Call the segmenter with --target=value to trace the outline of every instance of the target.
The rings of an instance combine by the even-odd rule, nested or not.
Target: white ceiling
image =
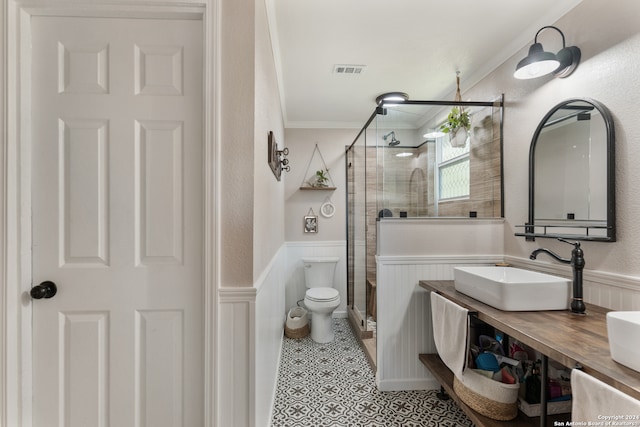
[[[379,94],[392,91],[407,92],[412,100],[433,100],[454,99],[456,70],[460,70],[462,91],[476,83],[519,50],[531,44],[538,29],[555,22],[582,0],[277,0],[267,0],[270,29],[286,127],[361,127],[372,112]],[[365,72],[359,75],[339,75],[332,72],[337,64],[366,65]]]

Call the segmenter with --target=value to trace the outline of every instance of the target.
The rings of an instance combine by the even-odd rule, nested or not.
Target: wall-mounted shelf
[[[316,144],[313,153],[307,166],[303,180],[300,186],[300,190],[335,190],[336,188],[317,143]]]
[[[514,236],[524,237],[528,240],[535,240],[535,238],[559,238],[579,240],[584,240],[603,241],[613,227],[605,225],[594,225],[584,222],[581,224],[573,224],[569,220],[565,223],[551,224],[534,224],[516,225],[516,228],[524,228],[525,232],[517,232]]]
[[[307,186],[305,187],[301,186],[300,189],[301,190],[321,191],[330,190],[332,191],[337,189],[337,187],[313,187]]]

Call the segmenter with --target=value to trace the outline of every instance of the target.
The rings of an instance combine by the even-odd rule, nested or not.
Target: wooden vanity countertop
[[[420,281],[419,285],[424,289],[435,292],[469,310],[477,313],[479,319],[566,366],[572,368],[580,365],[584,372],[639,400],[640,400],[640,373],[615,362],[611,357],[609,348],[606,319],[606,313],[612,310],[586,303],[587,314],[583,316],[573,314],[569,311],[542,311],[512,312],[499,310],[463,294],[455,290],[454,281],[447,281]]]

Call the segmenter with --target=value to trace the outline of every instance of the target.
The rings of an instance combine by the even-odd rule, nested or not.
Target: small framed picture
[[[318,231],[318,217],[315,215],[308,215],[304,217],[304,233],[317,233]]]

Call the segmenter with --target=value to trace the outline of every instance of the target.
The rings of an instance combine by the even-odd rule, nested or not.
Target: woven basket
[[[306,325],[300,328],[296,329],[292,329],[286,326],[285,327],[285,336],[289,338],[296,339],[304,338],[305,337],[309,335],[310,331],[310,329],[309,324],[306,324]]]
[[[464,403],[477,412],[491,419],[502,421],[508,421],[516,418],[518,414],[517,397],[517,391],[514,392],[515,399],[513,403],[507,403],[499,402],[478,393],[466,386],[459,380],[457,376],[454,376],[453,388],[455,393]],[[501,387],[506,386],[505,384],[489,379],[488,380],[495,383],[495,387]]]
[[[287,314],[287,319],[285,325],[285,336],[289,338],[298,339],[306,337],[310,333],[310,329],[307,312],[308,311],[301,307],[292,307]]]

